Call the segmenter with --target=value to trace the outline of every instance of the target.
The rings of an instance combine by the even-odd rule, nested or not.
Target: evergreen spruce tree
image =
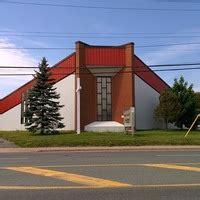
[[[59,104],[59,101],[60,95],[56,93],[56,88],[53,87],[54,81],[54,80],[50,78],[51,74],[48,69],[48,66],[46,58],[42,58],[41,62],[39,65],[39,72],[36,72],[35,76],[34,76],[36,80],[36,84],[29,90],[28,95],[26,101],[26,108],[27,108],[25,112],[25,126],[27,130],[33,133],[47,134],[51,133],[55,133],[57,128],[64,128],[64,124],[60,121],[63,119],[60,115],[59,111],[63,106]]]

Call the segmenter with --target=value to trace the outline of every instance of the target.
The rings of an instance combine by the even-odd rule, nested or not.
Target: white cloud
[[[27,67],[32,66],[36,66],[38,65],[38,61],[31,56],[28,52],[24,50],[14,49],[0,49],[0,66],[25,66]],[[29,80],[32,79],[32,76],[9,76],[3,77],[5,76],[0,76],[0,98],[8,94],[15,89],[25,83]],[[6,69],[0,69],[0,74],[10,73],[12,74],[29,73],[33,73],[34,69],[8,69],[4,68]],[[0,38],[0,48],[5,47],[12,48],[16,47],[16,45],[12,43],[6,38]]]
[[[33,66],[37,64],[36,60],[31,57],[27,52],[21,50],[15,49],[9,50],[11,49],[1,49],[0,52],[0,57],[4,59],[0,59],[0,65],[15,66],[28,66],[32,65]],[[8,39],[4,38],[0,38],[0,47],[16,48],[16,45],[9,42]]]

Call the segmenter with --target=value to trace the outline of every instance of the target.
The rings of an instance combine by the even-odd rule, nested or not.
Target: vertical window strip
[[[21,124],[24,124],[24,93],[22,93],[21,98]]]
[[[108,121],[112,120],[112,96],[112,78],[110,77],[97,77],[97,117],[98,121]]]
[[[27,110],[28,106],[27,102],[28,92],[25,93],[24,102],[25,105],[24,106],[24,114]],[[24,116],[25,123],[29,122],[28,121],[27,117]]]
[[[23,93],[22,92],[21,99],[21,124],[25,124],[27,121],[27,119],[25,117],[25,111],[27,110],[28,106],[26,101],[27,101],[28,92],[27,91]]]

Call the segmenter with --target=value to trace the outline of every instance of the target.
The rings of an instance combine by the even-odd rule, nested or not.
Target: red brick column
[[[134,78],[132,69],[133,65],[134,51],[134,47],[133,43],[128,43],[130,44],[124,45],[125,51],[125,56],[126,60],[124,68],[113,77],[112,86],[112,120],[115,121],[122,123],[124,121],[121,117],[122,114],[124,109],[130,107],[134,106]]]
[[[80,84],[82,88],[81,90],[80,97],[80,114],[81,130],[83,130],[85,125],[97,120],[96,119],[96,77],[90,73],[90,71],[86,68],[85,63],[85,49],[88,45],[81,42],[77,42],[76,45],[76,72],[78,77],[80,77]]]

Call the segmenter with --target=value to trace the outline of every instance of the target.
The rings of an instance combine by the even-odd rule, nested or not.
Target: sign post
[[[135,127],[135,111],[134,107],[130,107],[130,108],[125,109],[123,113],[124,124],[125,130],[125,134],[127,131],[131,131],[132,135],[134,135]]]
[[[77,87],[76,91],[77,99],[77,134],[80,134],[80,92],[81,88],[80,83],[80,79],[78,76],[77,81]]]

